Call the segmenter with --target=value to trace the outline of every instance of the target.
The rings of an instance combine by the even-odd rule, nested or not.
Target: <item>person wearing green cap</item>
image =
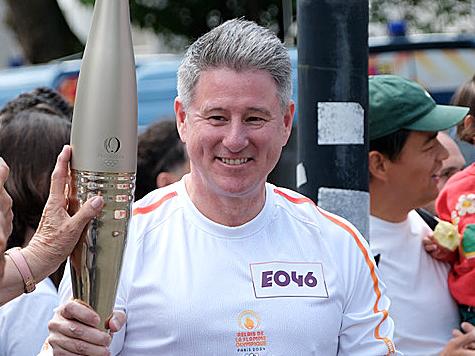
[[[369,153],[368,162],[370,177],[370,246],[374,255],[378,257],[378,266],[387,287],[387,293],[392,302],[390,311],[395,323],[395,342],[399,350],[406,355],[426,355],[451,354],[463,349],[473,341],[475,333],[471,324],[462,324],[462,330],[467,333],[458,332],[454,338],[451,331],[458,328],[460,323],[457,307],[448,290],[447,281],[449,266],[432,258],[425,250],[422,242],[425,237],[433,232],[414,209],[421,207],[436,198],[438,194],[438,177],[437,172],[448,155],[447,151],[437,139],[437,133],[453,126],[463,120],[469,108],[437,105],[427,92],[417,83],[392,75],[369,76]]]

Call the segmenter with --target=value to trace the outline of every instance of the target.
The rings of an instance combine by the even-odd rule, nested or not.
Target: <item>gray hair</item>
[[[252,22],[241,19],[234,19],[225,22],[199,38],[189,47],[178,70],[178,81],[177,85],[178,95],[182,101],[185,109],[189,107],[194,97],[194,90],[202,71],[217,68],[229,68],[236,71],[255,70],[265,70],[270,74],[276,83],[281,109],[285,110],[290,100],[292,88],[291,79],[291,64],[287,49],[273,32]]]

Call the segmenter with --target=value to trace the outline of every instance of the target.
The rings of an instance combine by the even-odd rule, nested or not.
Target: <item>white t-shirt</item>
[[[364,239],[347,221],[319,209],[308,199],[294,192],[267,184],[265,205],[257,217],[242,226],[230,227],[217,224],[203,216],[191,202],[182,181],[152,192],[136,204],[131,222],[116,306],[127,313],[127,324],[113,339],[111,350],[113,355],[237,355],[384,355],[392,351],[393,322],[387,313],[389,302]]]
[[[405,221],[400,223],[392,223],[370,216],[370,246],[374,256],[380,255],[378,266],[382,277],[387,287],[387,294],[391,301],[390,312],[395,324],[394,340],[399,351],[407,355],[438,355],[451,338],[451,330],[459,327],[459,317],[457,307],[450,295],[448,288],[447,281],[449,266],[432,258],[424,249],[422,243],[422,238],[432,232],[416,211],[411,211]]]
[[[59,300],[56,288],[50,279],[48,278],[37,284],[35,291],[29,294],[24,294],[3,305],[0,309],[0,356],[20,356],[37,355],[41,348],[48,334],[48,330],[47,326],[54,313],[54,309],[58,306]]]

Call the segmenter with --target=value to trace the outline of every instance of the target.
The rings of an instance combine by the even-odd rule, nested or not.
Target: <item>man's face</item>
[[[447,150],[437,141],[437,132],[427,132],[413,131],[409,135],[407,140],[398,158],[394,161],[389,163],[388,174],[388,182],[393,189],[394,194],[398,194],[400,201],[411,208],[416,208],[421,207],[437,197],[439,177],[437,173],[442,166],[442,161],[448,157]]]
[[[280,156],[282,148],[289,138],[294,110],[294,104],[290,102],[284,113],[282,112],[275,83],[269,73],[263,70],[238,72],[225,68],[219,68],[202,72],[195,88],[194,98],[186,112],[178,98],[175,104],[179,134],[186,145],[191,164],[191,183],[198,189],[203,189],[219,196],[242,197],[261,193],[268,174],[275,166]]]
[[[466,162],[457,144],[446,134],[440,131],[437,137],[441,144],[447,149],[448,153],[448,158],[443,161],[441,169],[438,173],[439,177],[438,187],[440,191],[446,183],[449,178],[456,173],[464,168]]]

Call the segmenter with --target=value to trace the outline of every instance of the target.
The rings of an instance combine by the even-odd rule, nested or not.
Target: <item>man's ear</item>
[[[183,103],[179,97],[176,97],[174,103],[174,108],[176,119],[177,128],[180,138],[182,142],[186,143],[186,133],[187,129],[186,114]]]
[[[373,178],[385,181],[387,180],[387,176],[389,165],[389,160],[386,156],[381,153],[377,151],[370,151],[368,155],[368,165],[370,176]]]
[[[282,147],[286,145],[289,139],[292,130],[294,114],[295,112],[295,104],[291,99],[284,115],[284,131],[283,142]]]

